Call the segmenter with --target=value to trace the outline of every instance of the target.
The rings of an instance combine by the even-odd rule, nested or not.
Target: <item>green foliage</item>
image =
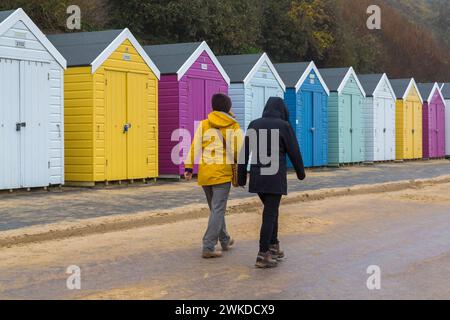
[[[199,41],[207,40],[212,48],[221,54],[226,54],[240,52],[251,52],[253,48],[257,47],[257,38],[260,32],[260,25],[261,13],[258,7],[254,5],[254,0],[217,0],[213,1],[197,0],[134,0],[130,1],[110,0],[111,17],[110,26],[127,26],[148,43],[165,43]]]

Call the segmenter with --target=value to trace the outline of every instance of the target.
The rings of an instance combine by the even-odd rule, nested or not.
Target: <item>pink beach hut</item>
[[[183,152],[190,142],[178,134],[189,131],[193,138],[195,122],[206,119],[211,110],[211,99],[214,94],[219,93],[228,94],[230,79],[227,74],[206,42],[189,43],[147,46],[143,48],[161,71],[161,79],[159,85],[159,167],[160,177],[178,177],[184,173],[183,158]]]
[[[438,83],[429,83],[425,84],[417,84],[424,101],[423,106],[423,155],[424,159],[441,158],[445,157],[445,101]]]

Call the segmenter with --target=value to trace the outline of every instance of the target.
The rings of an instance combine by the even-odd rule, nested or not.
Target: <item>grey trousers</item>
[[[230,237],[226,229],[225,216],[228,199],[231,187],[231,183],[203,187],[208,203],[210,210],[210,215],[207,230],[203,239],[203,251],[208,252],[213,252],[219,240],[222,245],[227,245],[230,240]]]

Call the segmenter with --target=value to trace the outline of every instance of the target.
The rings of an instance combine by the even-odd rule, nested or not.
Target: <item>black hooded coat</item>
[[[272,98],[268,99],[262,118],[253,121],[249,125],[245,139],[245,144],[241,153],[238,169],[239,185],[244,187],[247,182],[247,170],[251,153],[251,157],[249,193],[262,193],[286,195],[288,190],[287,181],[287,155],[288,155],[295,169],[298,179],[304,180],[306,176],[305,174],[304,165],[297,138],[294,131],[289,122],[289,113],[282,98]],[[278,130],[279,134],[279,154],[275,158],[279,165],[279,170],[274,174],[262,174],[263,170],[275,165],[276,169],[276,163],[265,161],[261,161],[259,152],[262,146],[262,155],[272,156],[271,143],[273,132],[270,130]],[[267,146],[262,145],[261,140],[266,131],[267,138]],[[250,144],[252,135],[250,132],[256,133],[256,137],[257,143]]]

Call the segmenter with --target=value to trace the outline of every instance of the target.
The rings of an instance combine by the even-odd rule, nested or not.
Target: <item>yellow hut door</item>
[[[148,92],[147,83],[148,75],[144,74],[128,73],[128,107],[127,112],[128,118],[128,122],[130,126],[128,133],[127,150],[128,160],[127,165],[128,179],[141,179],[149,176],[147,170],[148,165],[146,141],[148,140],[148,132],[146,124],[148,120],[147,110],[148,102]]]
[[[414,131],[414,103],[410,101],[406,100],[405,103],[405,111],[406,127],[405,144],[406,146],[405,151],[406,151],[405,155],[405,159],[413,159],[414,153],[414,137],[416,133]]]
[[[142,179],[148,177],[148,160],[146,154],[148,149],[146,145],[149,133],[146,124],[148,120],[147,111],[148,99],[147,74],[143,74],[114,71],[107,71],[106,112],[107,121],[106,136],[106,150],[107,168],[106,180],[111,181]]]
[[[422,149],[423,149],[422,145],[423,141],[422,136],[423,132],[422,125],[422,112],[421,103],[419,102],[414,102],[414,153],[413,158],[417,159],[422,158],[423,154]]]
[[[127,123],[127,75],[125,72],[107,71],[106,76],[106,144],[105,148],[106,156],[106,180],[110,181],[127,180],[127,135],[124,131],[124,127]]]

